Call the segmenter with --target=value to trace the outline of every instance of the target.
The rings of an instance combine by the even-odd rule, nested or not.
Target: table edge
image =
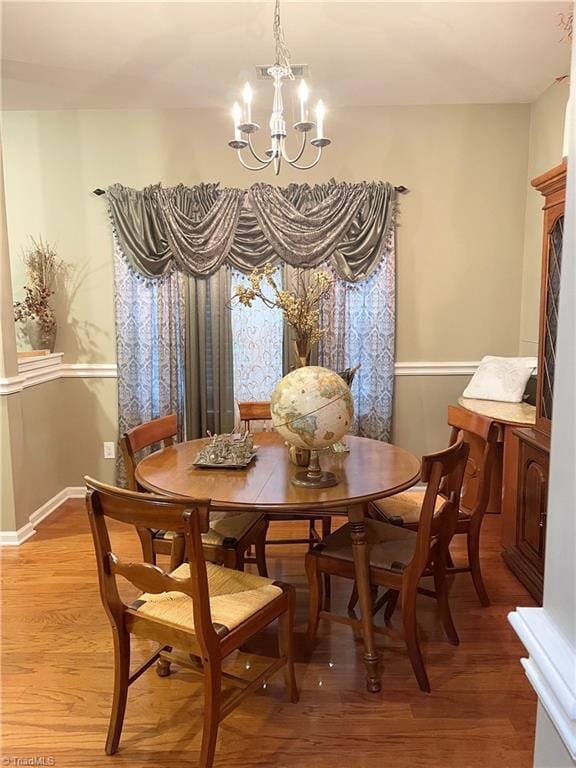
[[[416,485],[421,476],[420,469],[411,479],[384,492],[373,493],[346,499],[294,503],[270,504],[263,504],[256,502],[219,502],[211,500],[211,508],[215,510],[242,509],[248,509],[256,511],[264,511],[281,514],[287,511],[298,513],[299,511],[305,514],[311,510],[326,511],[326,515],[331,510],[370,503],[370,502],[396,495]],[[137,464],[135,475],[137,483],[149,492],[162,496],[169,496],[181,498],[194,498],[185,496],[181,494],[173,494],[143,479],[139,476]]]

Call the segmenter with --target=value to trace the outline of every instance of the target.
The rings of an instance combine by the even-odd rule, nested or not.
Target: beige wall
[[[305,174],[287,170],[279,182],[380,179],[407,186],[411,193],[401,198],[398,234],[398,289],[397,356],[398,361],[472,361],[487,353],[513,355],[518,349],[530,107],[526,105],[465,105],[347,109],[330,116],[328,124],[333,142],[318,168]],[[90,191],[117,182],[136,187],[160,181],[166,185],[216,180],[225,185],[247,186],[256,181],[278,182],[270,172],[257,176],[242,170],[228,146],[231,119],[222,111],[179,110],[175,111],[95,111],[11,112],[2,114],[9,236],[15,296],[20,294],[24,280],[20,257],[30,235],[47,238],[73,270],[57,301],[58,333],[56,350],[65,352],[65,362],[107,363],[115,361],[111,234],[104,201]],[[60,487],[80,484],[86,472],[112,481],[113,462],[102,460],[102,440],[116,440],[116,396],[114,380],[60,380]],[[445,420],[447,403],[454,402],[466,383],[465,376],[398,377],[393,440],[418,454],[439,448],[447,439]],[[51,429],[41,405],[53,402],[42,384],[22,394],[26,425],[33,414]],[[30,460],[40,478],[51,470],[41,449]],[[26,511],[40,500],[33,495]]]
[[[334,142],[317,168],[306,174],[288,170],[280,182],[303,181],[383,179],[408,186],[410,194],[402,198],[398,244],[398,360],[471,360],[487,353],[515,354],[518,344],[521,264],[522,260],[529,105],[473,105],[375,108],[344,110],[330,117],[328,124]],[[76,267],[65,297],[60,300],[58,350],[65,352],[65,361],[108,362],[115,360],[111,242],[104,201],[90,194],[92,189],[117,182],[138,187],[158,181],[169,184],[218,180],[227,185],[247,186],[257,180],[276,181],[270,171],[259,177],[242,169],[226,144],[230,132],[228,115],[216,111],[176,110],[160,112],[112,111],[11,112],[3,114],[8,219],[15,294],[20,292],[23,279],[18,257],[29,236],[41,234],[56,244],[61,257]]]
[[[66,485],[62,481],[61,464],[62,445],[60,441],[60,426],[63,416],[60,401],[60,380],[55,380],[39,385],[30,387],[15,395],[9,396],[10,401],[20,400],[22,427],[22,445],[18,460],[25,464],[25,487],[17,505],[16,523],[18,529],[28,522],[29,517],[32,513],[60,491]]]
[[[528,188],[526,202],[524,253],[522,275],[522,288],[519,355],[537,355],[539,304],[540,295],[542,242],[542,211],[543,199],[540,193],[531,186],[530,181],[560,163],[562,156],[562,145],[565,111],[568,98],[569,86],[567,80],[551,85],[530,107],[530,122],[527,184]]]
[[[113,460],[103,458],[103,441],[117,441],[117,383],[115,379],[95,379],[63,379],[59,381],[60,389],[60,411],[66,414],[66,419],[60,429],[60,443],[64,447],[64,460],[61,465],[62,486],[83,486],[83,477],[88,474],[107,483],[115,483],[115,464]]]

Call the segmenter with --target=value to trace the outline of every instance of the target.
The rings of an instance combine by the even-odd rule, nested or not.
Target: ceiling
[[[2,2],[2,96],[4,109],[143,108],[223,107],[235,100],[245,79],[253,80],[257,95],[270,100],[270,86],[255,81],[254,65],[272,63],[272,2]],[[568,10],[568,2],[292,2],[285,0],[282,6],[283,23],[294,63],[309,64],[312,93],[325,99],[329,107],[401,104],[531,102],[569,67],[569,47],[562,39],[558,13]]]

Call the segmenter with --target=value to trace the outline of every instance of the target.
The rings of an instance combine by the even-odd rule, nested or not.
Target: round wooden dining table
[[[206,445],[208,438],[179,443],[151,454],[140,461],[136,469],[136,479],[140,486],[154,493],[184,496],[199,499],[210,499],[213,509],[249,509],[266,512],[272,519],[275,513],[310,514],[331,516],[340,512],[349,519],[363,635],[367,688],[372,693],[380,690],[379,656],[375,646],[371,608],[372,604],[369,571],[369,552],[366,543],[365,520],[368,504],[372,501],[396,494],[416,484],[420,475],[420,461],[407,451],[387,443],[349,435],[344,439],[351,451],[345,453],[323,452],[321,456],[322,468],[335,473],[339,484],[326,488],[308,488],[294,485],[291,481],[294,474],[301,469],[290,462],[287,447],[276,432],[263,432],[253,435],[258,454],[247,467],[241,469],[194,467],[194,461],[200,449]]]

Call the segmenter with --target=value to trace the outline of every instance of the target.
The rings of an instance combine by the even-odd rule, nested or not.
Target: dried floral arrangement
[[[62,268],[63,263],[58,257],[53,247],[41,239],[37,241],[31,238],[32,246],[22,254],[29,282],[24,286],[25,296],[23,300],[14,303],[14,317],[16,322],[24,322],[30,320],[36,320],[43,335],[48,338],[54,332],[56,325],[54,313],[49,301],[54,292],[54,283],[58,270]]]
[[[569,13],[559,13],[559,24],[560,28],[564,31],[564,38],[562,38],[568,42],[571,42],[573,38],[573,28],[574,12],[570,11]]]
[[[297,354],[302,359],[307,357],[312,346],[322,338],[323,331],[320,327],[320,304],[322,299],[331,289],[333,281],[325,271],[314,271],[307,282],[299,274],[297,290],[293,291],[282,290],[277,285],[274,279],[275,268],[270,263],[262,268],[253,270],[249,278],[249,286],[239,285],[235,287],[232,298],[244,306],[251,307],[254,300],[259,299],[269,308],[279,308],[283,313],[288,325],[294,329]],[[274,294],[272,299],[264,294],[262,285],[263,281],[267,282]]]

